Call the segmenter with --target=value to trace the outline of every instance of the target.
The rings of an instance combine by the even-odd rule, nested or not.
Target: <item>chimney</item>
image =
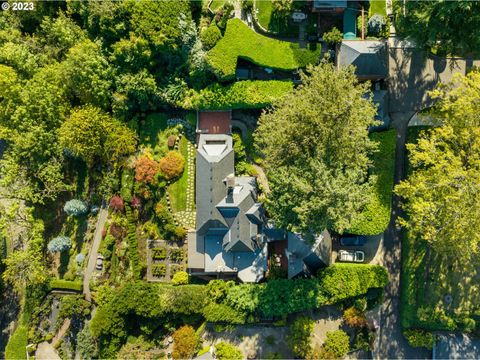
[[[235,185],[235,178],[234,174],[231,174],[226,177],[227,191],[226,202],[229,203],[233,203],[233,193]]]

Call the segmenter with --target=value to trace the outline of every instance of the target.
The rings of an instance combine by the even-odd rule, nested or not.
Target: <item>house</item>
[[[379,81],[387,78],[388,74],[388,56],[386,42],[379,40],[343,40],[337,48],[336,64],[338,68],[353,65],[356,67],[355,73],[359,80],[363,81],[368,80],[375,81]]]
[[[288,279],[304,275],[315,275],[319,269],[330,265],[331,259],[332,240],[329,231],[325,230],[319,235],[315,236],[312,243],[299,234],[289,232],[287,236],[288,245],[286,250],[285,250],[288,261]]]
[[[437,339],[434,345],[432,355],[432,359],[480,359],[480,340],[471,337],[465,334],[442,334],[437,336]]]
[[[188,233],[188,262],[191,275],[210,277],[235,277],[244,282],[257,282],[262,280],[267,269],[267,244],[262,230],[265,220],[263,205],[257,202],[256,180],[252,177],[234,175],[234,157],[232,137],[227,134],[200,133],[197,150],[196,165],[196,222],[197,226],[196,231]]]

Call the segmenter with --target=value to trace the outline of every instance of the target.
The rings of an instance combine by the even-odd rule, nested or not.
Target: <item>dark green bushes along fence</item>
[[[195,285],[173,286],[139,282],[129,283],[114,292],[107,303],[100,306],[92,322],[92,334],[98,338],[102,349],[101,357],[112,357],[127,337],[133,319],[135,319],[135,327],[143,330],[147,336],[165,322],[206,321],[239,324],[261,318],[283,317],[289,314],[308,310],[363,295],[371,288],[383,288],[388,282],[387,270],[381,266],[349,264],[335,264],[322,271],[318,279],[272,280],[263,284],[246,284],[236,285],[232,282],[217,280],[211,282],[207,285]]]

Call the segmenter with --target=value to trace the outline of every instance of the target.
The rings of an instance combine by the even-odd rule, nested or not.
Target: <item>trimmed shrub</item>
[[[350,307],[345,310],[344,309],[343,318],[346,324],[351,327],[361,328],[367,325],[367,320],[364,313],[355,307]]]
[[[169,148],[173,148],[175,144],[177,138],[178,137],[174,135],[170,135],[167,140],[167,145]]]
[[[142,183],[147,184],[151,184],[154,182],[155,178],[158,173],[160,168],[158,162],[146,156],[142,156],[136,160],[134,164],[135,170],[135,180]]]
[[[120,239],[124,237],[126,233],[125,229],[122,226],[115,223],[112,223],[109,228],[110,235],[111,235],[116,239]]]
[[[121,179],[121,183],[120,194],[122,198],[126,201],[131,201],[132,197],[132,192],[134,184],[134,177],[133,170],[128,168],[124,168],[122,172]]]
[[[176,151],[169,151],[165,157],[160,160],[159,166],[162,173],[166,179],[171,179],[179,177],[184,171],[185,160],[183,156],[180,152]]]
[[[245,314],[241,313],[227,305],[223,304],[212,303],[203,308],[203,314],[206,320],[207,321],[217,323],[240,324],[245,324]]]
[[[15,330],[8,340],[5,350],[5,359],[26,359],[26,347],[28,344],[28,326],[24,325],[19,325]]]
[[[407,340],[409,344],[413,347],[424,347],[428,349],[432,349],[435,341],[434,335],[432,333],[422,330],[414,329],[404,330],[403,334]]]
[[[335,27],[333,27],[330,31],[323,34],[323,39],[327,44],[332,45],[333,45],[342,41],[343,35],[343,33]]]
[[[223,341],[218,343],[215,346],[215,353],[216,359],[223,360],[241,360],[245,358],[240,350],[240,349],[232,344]]]
[[[183,271],[178,271],[173,275],[172,282],[173,285],[185,285],[189,283],[189,276],[187,272]]]
[[[63,236],[59,236],[54,238],[49,242],[47,247],[49,252],[53,253],[58,252],[62,252],[67,251],[70,249],[71,245],[71,240],[69,237]]]
[[[249,109],[264,108],[293,89],[293,83],[289,81],[280,81],[276,80],[266,81],[248,81],[239,81],[227,86],[222,86],[217,83],[203,89],[198,92],[193,92],[191,96],[185,100],[184,107],[191,109],[218,110],[233,109]]]
[[[156,265],[152,265],[152,274],[156,277],[164,277],[166,274],[166,265],[164,264],[154,264]]]
[[[109,203],[109,207],[113,210],[118,212],[119,211],[123,211],[124,209],[124,202],[122,198],[118,195],[114,195],[111,199]]]
[[[141,199],[139,197],[135,196],[133,196],[131,202],[131,204],[132,208],[139,209],[141,206]]]
[[[174,341],[173,346],[173,350],[172,355],[174,359],[188,359],[192,358],[194,354],[198,351],[200,341],[192,326],[186,325],[180,328],[174,332],[172,336]]]
[[[82,265],[85,258],[85,255],[81,253],[80,253],[76,255],[75,260],[77,264],[77,265],[81,266]]]
[[[220,30],[215,24],[211,24],[211,25],[203,30],[200,37],[203,45],[206,50],[209,50],[213,48],[222,37],[221,31]]]
[[[223,38],[217,42],[216,46],[207,53],[207,61],[217,76],[222,79],[234,79],[238,58],[244,58],[258,65],[281,70],[294,70],[319,61],[320,51],[320,47],[314,50],[305,49],[301,49],[297,43],[291,43],[270,38],[259,34],[251,29],[239,19],[232,19],[227,22],[227,27]]]
[[[334,330],[336,331],[326,332],[326,339],[323,345],[323,349],[327,352],[325,353],[328,354],[327,358],[341,358],[346,355],[350,348],[349,340],[349,336],[344,331],[340,330]]]
[[[170,251],[170,260],[177,263],[181,263],[183,261],[184,257],[184,250],[180,248],[171,248]]]
[[[66,202],[64,206],[64,211],[65,211],[67,215],[80,216],[86,214],[88,211],[88,206],[84,201],[76,199],[72,199],[72,200]]]
[[[53,289],[63,290],[82,291],[83,289],[83,285],[81,281],[69,281],[61,279],[52,279],[50,282],[50,288]]]
[[[312,334],[314,326],[314,321],[306,316],[301,316],[294,321],[290,327],[290,332],[287,339],[287,344],[294,354],[301,358],[306,358],[310,354],[312,350],[311,341]]]
[[[388,274],[386,269],[380,266],[360,264],[341,264],[337,263],[323,270],[320,274],[320,286],[325,293],[327,299],[326,303],[331,304],[360,295],[366,294],[370,288],[383,288],[388,282]]]
[[[156,260],[162,260],[166,259],[166,248],[164,247],[159,247],[157,248],[153,248],[152,251],[152,258]]]

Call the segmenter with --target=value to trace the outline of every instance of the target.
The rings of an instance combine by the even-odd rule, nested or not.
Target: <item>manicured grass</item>
[[[286,15],[280,16],[275,13],[273,5],[271,0],[256,0],[255,3],[255,7],[258,11],[257,15],[258,23],[265,29],[272,32],[291,37],[295,37],[298,36],[299,26],[290,24],[290,15],[284,16]]]
[[[191,106],[197,109],[220,110],[259,108],[263,108],[269,105],[277,99],[283,96],[288,92],[293,89],[293,83],[289,81],[279,81],[274,80],[270,81],[238,81],[228,86],[222,86],[218,84],[202,89],[192,99]]]
[[[158,133],[163,130],[167,127],[167,115],[162,113],[154,113],[149,115],[145,118],[141,124],[139,133],[140,141],[141,145],[149,145],[153,147],[156,145]]]
[[[7,345],[5,349],[5,357],[7,360],[11,360],[26,359],[26,347],[28,344],[28,326],[24,325],[19,325],[9,339]]]
[[[304,49],[300,49],[298,44],[277,40],[258,34],[251,29],[239,19],[230,19],[227,24],[227,28],[224,37],[218,42],[214,48],[207,53],[207,61],[219,77],[225,79],[230,79],[234,78],[238,57],[248,60],[258,65],[281,70],[292,70],[303,67],[310,63],[314,63],[318,62],[321,50],[319,46],[315,50]]]
[[[386,17],[386,1],[384,0],[371,0],[370,3],[369,13],[369,17],[376,14]]]
[[[61,279],[52,279],[50,282],[50,288],[52,289],[67,290],[78,291],[82,291],[83,289],[83,285],[81,281],[69,281]]]
[[[379,143],[378,151],[372,157],[374,167],[371,173],[377,176],[377,180],[374,187],[374,193],[372,198],[353,225],[347,232],[362,235],[376,235],[385,231],[390,221],[395,159],[396,135],[395,129],[383,132],[370,134],[371,139]]]
[[[187,144],[188,140],[183,136],[180,141],[179,146],[179,152],[184,156],[185,162],[185,166],[184,171],[181,177],[175,182],[169,186],[168,190],[170,195],[171,203],[172,208],[174,212],[185,211],[186,209],[186,203],[188,180],[188,168],[187,164],[188,156],[188,151]]]

